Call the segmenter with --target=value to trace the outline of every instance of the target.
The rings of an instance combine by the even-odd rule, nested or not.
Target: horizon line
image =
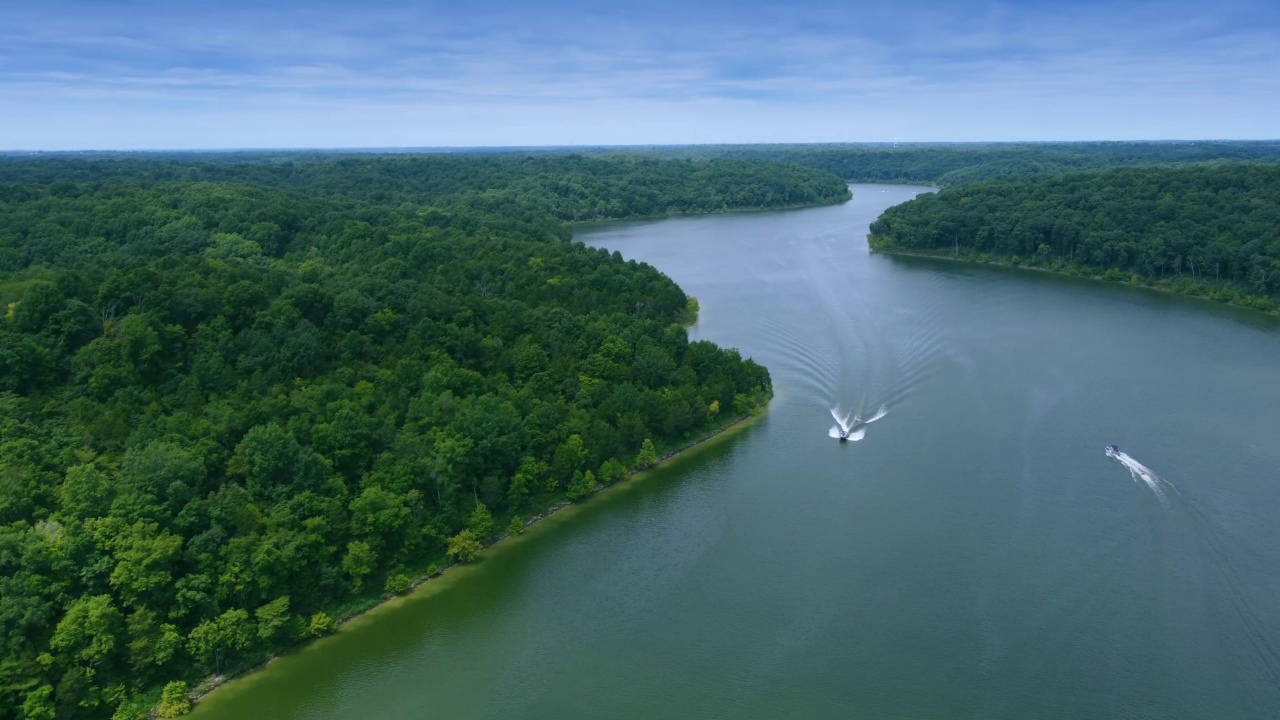
[[[1218,138],[1183,138],[1060,140],[971,140],[865,141],[765,142],[578,144],[518,145],[362,146],[275,146],[160,148],[9,149],[0,149],[0,155],[115,154],[161,154],[194,153],[226,154],[272,152],[329,152],[383,154],[391,153],[542,150],[547,152],[580,149],[632,149],[722,147],[839,147],[884,146],[897,147],[951,145],[1074,145],[1097,144],[1181,144],[1208,143],[1233,144],[1272,143],[1280,142],[1280,137],[1244,139]]]

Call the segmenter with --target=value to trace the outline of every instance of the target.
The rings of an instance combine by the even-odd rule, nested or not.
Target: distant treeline
[[[151,184],[167,182],[236,182],[391,205],[443,205],[459,203],[471,208],[482,207],[507,214],[531,212],[563,221],[574,221],[826,204],[848,199],[848,189],[838,176],[795,164],[717,159],[674,161],[642,156],[586,156],[571,154],[552,154],[330,155],[258,152],[252,153],[174,155],[161,153],[96,160],[54,154],[31,160],[0,159],[0,182],[38,184],[120,182]]]
[[[330,162],[329,171],[340,176],[356,162],[374,157],[393,158],[398,161],[382,166],[356,165],[377,185],[382,184],[378,176],[396,175],[411,180],[423,166],[446,167],[461,163],[483,176],[498,166],[505,175],[535,170],[549,159],[577,156],[581,168],[598,177],[602,169],[583,158],[613,158],[636,164],[652,158],[712,161],[774,162],[820,169],[851,182],[892,182],[949,185],[1007,177],[1056,174],[1134,166],[1171,165],[1220,161],[1280,161],[1280,141],[1187,141],[1125,142],[836,144],[775,144],[545,148],[457,148],[446,154],[425,155],[398,151],[256,151],[217,153],[53,153],[42,156],[45,162],[72,164],[56,170],[63,178],[79,159],[108,157],[117,162],[168,160],[174,166],[162,172],[171,179],[176,166],[189,173],[195,163],[203,179],[230,179],[237,171],[210,167],[253,164],[270,184],[278,184],[288,177],[292,165]],[[817,178],[792,175],[778,167],[739,166],[734,170],[748,176],[757,172],[786,174],[779,177],[787,188],[816,187]],[[447,187],[426,188],[415,185],[386,191],[411,194],[455,192]],[[96,173],[113,172],[110,165],[99,163],[91,166]],[[0,180],[10,176],[5,167],[6,156],[0,155]],[[488,158],[494,166],[469,165],[475,158]],[[626,164],[606,169],[614,174],[630,172]],[[356,179],[336,177],[330,182],[354,184]],[[151,161],[152,173],[162,169]],[[662,172],[675,171],[668,165]],[[45,170],[55,172],[52,163]],[[29,164],[24,173],[36,168]]]
[[[832,202],[848,197],[843,181],[814,169],[740,163],[580,157],[390,157],[278,163],[52,159],[0,162],[0,635],[0,719],[140,718],[154,707],[162,718],[186,712],[188,681],[244,667],[307,637],[331,632],[333,619],[450,562],[473,559],[483,544],[557,503],[579,498],[654,463],[661,453],[751,413],[772,394],[767,369],[731,350],[688,340],[684,326],[697,304],[655,268],[571,241],[567,220]]]
[[[1280,165],[1243,163],[1177,168],[1139,168],[975,183],[928,194],[887,210],[871,227],[872,249],[953,255],[970,259],[1007,261],[1158,286],[1273,311],[1280,296]]]
[[[772,161],[800,164],[830,172],[852,182],[892,182],[949,185],[1006,177],[1060,174],[1066,172],[1133,166],[1184,164],[1221,160],[1280,160],[1280,141],[1189,141],[1179,142],[975,143],[971,144],[765,145],[725,145],[657,147],[643,149],[659,157]]]

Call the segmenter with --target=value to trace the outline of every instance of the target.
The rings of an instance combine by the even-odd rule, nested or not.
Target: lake
[[[886,208],[927,188],[855,184],[853,200],[841,206],[608,224],[578,229],[578,239],[655,265],[701,301],[701,317],[690,336],[737,348],[770,368],[777,394],[767,414],[741,430],[543,523],[487,556],[212,695],[193,715],[203,720],[402,718],[1263,718],[1280,712],[1280,320],[1253,312],[1121,285],[937,260],[871,255],[865,242],[867,226]],[[874,421],[858,443],[828,437],[834,405]],[[1154,474],[1149,483],[1103,453],[1113,442]]]

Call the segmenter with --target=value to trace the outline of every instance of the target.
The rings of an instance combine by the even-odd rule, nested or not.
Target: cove
[[[864,241],[868,225],[884,209],[927,189],[855,184],[853,200],[842,206],[581,226],[577,238],[654,265],[699,299],[702,314],[690,336],[737,348],[769,367],[777,394],[767,414],[740,431],[536,527],[472,567],[462,568],[211,695],[192,716],[206,719],[517,718],[890,718],[1273,717],[1280,711],[1280,529],[1280,321],[1258,313],[1115,284],[928,259],[871,255]],[[836,403],[865,417],[886,409],[860,442],[838,443],[827,436]],[[1176,487],[1161,499],[1102,452],[1114,442]]]

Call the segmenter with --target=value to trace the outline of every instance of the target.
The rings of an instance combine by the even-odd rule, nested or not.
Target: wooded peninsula
[[[757,411],[772,395],[769,372],[740,353],[686,337],[697,303],[655,268],[573,242],[566,221],[823,204],[848,199],[847,185],[833,174],[795,165],[644,158],[404,156],[249,162],[147,158],[0,160],[0,657],[0,719],[172,717],[187,712],[189,689],[202,678],[251,666],[281,649],[334,630],[334,620],[451,563],[473,560],[486,543],[558,503],[580,499],[655,463],[660,454]]]

